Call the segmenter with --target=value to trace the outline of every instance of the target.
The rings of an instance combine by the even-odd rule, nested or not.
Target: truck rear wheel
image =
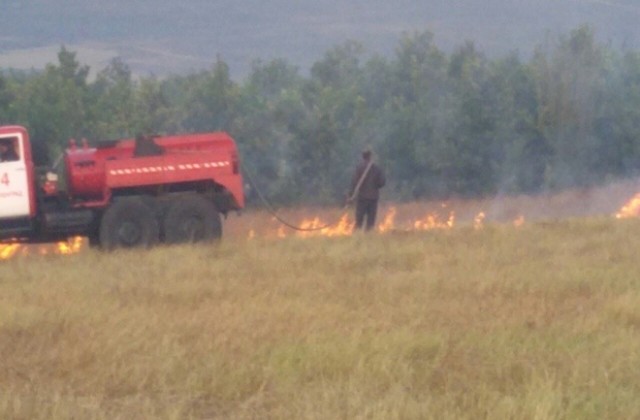
[[[163,222],[164,237],[166,242],[171,244],[200,242],[218,240],[222,234],[222,226],[219,213],[213,203],[201,196],[195,195],[188,195],[182,197],[176,198],[170,205],[164,217]]]
[[[100,244],[104,249],[111,250],[117,248],[150,247],[156,244],[159,239],[159,228],[154,209],[148,206],[144,201],[139,198],[123,198],[113,203],[107,210],[101,220],[99,235]]]

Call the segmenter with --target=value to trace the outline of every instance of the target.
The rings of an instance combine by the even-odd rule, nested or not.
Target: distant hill
[[[111,0],[107,2],[95,0],[0,0],[0,68],[39,68],[54,60],[61,44],[78,53],[78,60],[100,70],[115,56],[122,57],[136,73],[163,75],[188,72],[210,67],[218,55],[229,64],[234,77],[241,78],[248,72],[252,59],[283,58],[305,70],[329,48],[348,39],[361,41],[370,53],[390,54],[403,32],[429,30],[435,34],[436,43],[444,50],[450,50],[467,40],[473,40],[480,50],[492,56],[516,50],[525,56],[548,35],[564,34],[584,23],[594,26],[599,39],[618,48],[640,49],[640,3],[634,0],[396,0],[392,2],[385,0],[317,0],[313,2],[300,2],[292,0],[186,0],[179,2],[172,0]]]

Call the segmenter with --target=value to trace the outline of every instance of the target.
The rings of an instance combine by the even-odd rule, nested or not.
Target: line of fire
[[[221,132],[164,136],[140,136],[135,138],[101,142],[91,148],[85,140],[79,146],[72,139],[63,155],[65,188],[61,188],[57,173],[36,168],[32,159],[30,139],[26,128],[18,126],[0,126],[0,143],[2,154],[0,162],[0,260],[29,255],[65,255],[77,253],[94,244],[108,250],[119,248],[150,247],[160,243],[174,244],[216,240],[222,235],[222,220],[229,213],[244,208],[243,183],[236,144],[228,134]],[[439,211],[429,211],[418,217],[398,217],[402,205],[387,207],[376,228],[377,233],[447,230],[462,226],[481,230],[487,220],[487,212],[479,210],[461,219],[447,203],[441,203]],[[349,213],[343,213],[330,225],[325,211],[322,215],[298,218],[299,230],[290,230],[265,212],[259,214],[261,229],[247,228],[238,235],[248,239],[298,237],[302,238],[347,236],[354,234],[354,222]],[[640,216],[640,194],[636,194],[613,215],[619,219]],[[525,216],[519,213],[507,221],[492,221],[519,227],[525,223]]]

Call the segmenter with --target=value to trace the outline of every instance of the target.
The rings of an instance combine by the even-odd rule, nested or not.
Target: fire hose
[[[249,182],[264,205],[269,213],[280,223],[294,230],[306,232],[317,231],[325,229],[337,224],[341,218],[337,218],[329,223],[319,226],[308,228],[292,224],[278,215],[277,211],[269,201],[262,193],[244,166],[243,168],[243,173],[245,177]],[[346,203],[342,209],[342,210],[346,210],[356,197],[363,183],[373,164],[373,160],[370,160],[365,168],[356,185],[351,195],[347,199]]]

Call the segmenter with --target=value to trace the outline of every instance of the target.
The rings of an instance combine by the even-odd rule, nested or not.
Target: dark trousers
[[[375,225],[376,217],[377,213],[378,199],[358,199],[356,203],[356,222],[355,229],[362,229],[365,218],[366,218],[366,222],[365,229],[368,231],[372,229]]]

